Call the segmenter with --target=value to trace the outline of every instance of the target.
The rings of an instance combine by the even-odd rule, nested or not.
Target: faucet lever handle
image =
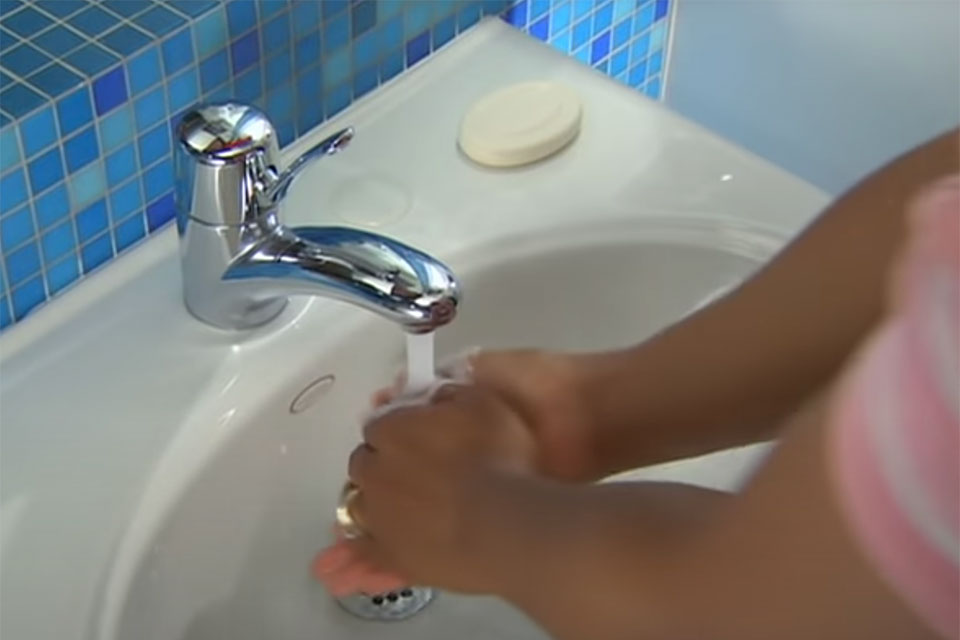
[[[264,205],[271,206],[284,198],[291,184],[304,168],[313,161],[321,157],[335,154],[347,146],[354,137],[355,131],[353,127],[347,127],[327,137],[303,153],[292,162],[290,166],[268,183],[268,187],[262,192],[262,196],[266,201]]]

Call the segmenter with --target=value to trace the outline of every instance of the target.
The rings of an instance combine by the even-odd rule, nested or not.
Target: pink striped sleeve
[[[831,409],[831,458],[842,505],[852,530],[878,572],[929,625],[947,638],[960,638],[960,363],[960,176],[938,182],[918,199],[910,211],[911,231],[910,241],[893,280],[893,311],[861,351],[842,382]]]

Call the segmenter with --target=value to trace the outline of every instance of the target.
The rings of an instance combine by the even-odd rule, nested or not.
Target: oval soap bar
[[[459,136],[459,144],[464,153],[473,160],[481,164],[494,167],[512,167],[532,163],[552,155],[570,143],[579,132],[582,114],[581,99],[568,87],[552,82],[541,81],[515,84],[496,91],[482,98],[469,109],[462,121]]]

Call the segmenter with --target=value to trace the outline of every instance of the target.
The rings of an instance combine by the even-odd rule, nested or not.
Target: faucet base
[[[288,302],[287,298],[272,298],[248,304],[226,311],[221,307],[217,307],[208,300],[196,304],[194,300],[190,300],[185,296],[186,307],[193,316],[207,324],[226,330],[241,330],[252,329],[266,324],[279,316],[286,307]]]

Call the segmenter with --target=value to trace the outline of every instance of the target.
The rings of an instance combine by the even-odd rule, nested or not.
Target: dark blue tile
[[[257,21],[255,4],[250,0],[234,0],[226,5],[227,15],[227,20],[230,33],[235,37],[253,28]]]
[[[165,75],[169,76],[182,69],[194,60],[191,33],[191,29],[188,27],[166,39],[162,45],[162,57],[164,64]]]
[[[17,82],[10,85],[6,88],[0,91],[0,107],[7,113],[16,118],[22,117],[45,102],[44,98],[40,94],[21,83]]]
[[[142,200],[140,192],[140,185],[138,180],[132,180],[121,187],[113,191],[110,196],[110,207],[111,217],[114,222],[120,221],[132,213],[138,210],[142,207]]]
[[[503,16],[503,20],[512,25],[520,28],[524,28],[527,22],[528,4],[528,0],[521,0],[504,12]]]
[[[3,29],[0,29],[0,53],[4,52],[11,47],[21,42],[21,41],[18,37]]]
[[[107,0],[102,4],[115,13],[124,17],[129,18],[144,11],[149,8],[153,7],[153,3],[149,0]]]
[[[297,131],[299,135],[303,135],[322,122],[324,117],[321,102],[315,102],[301,108],[297,114],[296,123]]]
[[[6,262],[8,281],[12,289],[40,271],[41,265],[40,256],[37,243],[35,241],[29,243],[14,251],[6,254]]]
[[[96,133],[94,127],[91,126],[69,139],[64,144],[64,153],[66,158],[66,162],[69,172],[72,173],[87,165],[99,156],[99,151]]]
[[[99,45],[91,43],[67,55],[63,60],[89,77],[91,77],[113,65],[119,62],[118,58]]]
[[[294,35],[298,38],[303,36],[318,28],[320,23],[320,3],[314,2],[294,2],[292,12]]]
[[[293,88],[292,84],[289,83],[278,88],[267,95],[266,100],[266,112],[270,118],[278,120],[288,120],[292,119],[295,104]]]
[[[295,63],[298,71],[310,66],[320,60],[320,37],[318,33],[315,33],[298,40],[295,46]]]
[[[127,100],[127,91],[125,79],[122,67],[118,67],[96,79],[93,84],[94,98],[97,115],[103,115]]]
[[[92,6],[87,9],[69,18],[68,23],[75,28],[85,34],[92,37],[97,37],[104,33],[118,24],[119,22],[118,18],[96,6]]]
[[[143,238],[145,234],[143,218],[142,214],[132,216],[116,226],[113,232],[118,251],[121,251],[134,244],[138,241]]]
[[[547,42],[549,35],[549,15],[546,15],[532,24],[529,30],[530,35],[542,41]]]
[[[89,273],[106,262],[113,257],[113,251],[110,233],[105,233],[81,248],[81,258],[84,274]]]
[[[37,6],[50,14],[62,19],[90,6],[86,0],[40,0],[36,2]]]
[[[106,229],[108,225],[108,219],[106,203],[106,199],[100,199],[77,214],[76,219],[75,218],[78,237],[80,244],[83,244],[96,236]]]
[[[0,214],[4,214],[14,209],[27,200],[28,195],[23,169],[16,169],[3,176],[0,180]]]
[[[157,48],[153,47],[139,54],[127,63],[130,84],[131,94],[136,95],[153,86],[161,80],[160,58]]]
[[[593,40],[591,47],[591,52],[590,63],[594,64],[609,54],[611,32],[608,30]]]
[[[57,113],[60,126],[60,134],[65,136],[80,128],[91,121],[93,117],[89,92],[85,86],[80,89],[61,99],[57,103]]]
[[[47,95],[55,98],[69,90],[80,84],[83,80],[80,76],[70,71],[58,63],[53,63],[30,76],[26,79],[30,84],[44,92]]]
[[[654,19],[658,20],[667,15],[669,7],[669,0],[656,0]]]
[[[141,31],[133,27],[125,25],[121,26],[111,31],[99,39],[100,42],[117,54],[121,56],[127,56],[141,49],[151,42],[151,38]]]
[[[147,206],[147,221],[149,230],[151,233],[164,225],[173,219],[175,210],[174,205],[173,193],[171,192]]]
[[[231,46],[233,69],[235,75],[254,64],[259,60],[259,46],[258,35],[256,31],[253,31],[234,42]]]
[[[377,19],[377,4],[375,0],[364,0],[351,7],[352,23],[352,37],[356,38],[376,25]]]
[[[335,16],[342,12],[348,7],[348,0],[325,0],[321,3],[322,11],[322,16],[324,20],[326,20]]]
[[[216,0],[167,0],[167,4],[179,11],[193,18],[197,18],[205,13],[209,10],[217,6]]]
[[[77,280],[79,276],[76,254],[48,268],[46,274],[48,286],[51,294],[55,294],[64,289]]]
[[[11,49],[4,54],[2,64],[6,68],[22,78],[27,76],[36,69],[45,65],[51,62],[51,58],[36,48],[25,43]]]
[[[379,55],[379,38],[380,32],[379,29],[363,35],[354,42],[352,50],[352,63],[354,69],[366,67],[376,62]]]
[[[172,79],[168,83],[168,104],[171,112],[176,112],[196,102],[198,97],[197,74],[196,69],[191,69]]]
[[[10,31],[24,38],[28,38],[32,36],[52,24],[52,20],[41,12],[29,6],[21,10],[3,17],[3,26]]]
[[[455,17],[451,15],[437,23],[434,27],[432,35],[433,39],[433,49],[435,50],[452,40],[455,35]]]
[[[0,89],[2,89],[14,82],[13,78],[0,70]]]
[[[13,321],[12,312],[9,306],[7,296],[0,296],[0,330],[1,330],[11,325]]]
[[[23,6],[23,2],[20,0],[0,0],[0,16],[4,16],[15,11]]]
[[[34,208],[36,215],[38,224],[41,230],[49,227],[68,216],[70,209],[70,205],[67,191],[65,185],[61,184],[45,193],[34,200]]]
[[[201,62],[199,67],[202,91],[205,93],[221,85],[229,78],[228,56],[225,49]]]
[[[293,119],[288,119],[286,120],[281,120],[276,123],[276,128],[278,141],[281,148],[285,147],[295,139],[296,135]]]
[[[608,3],[599,8],[594,15],[593,34],[596,35],[610,27],[612,23],[613,11],[613,2],[608,2]]]
[[[297,75],[296,80],[297,102],[300,106],[301,110],[308,109],[308,106],[317,105],[321,102],[322,96],[322,79],[319,66]]]
[[[138,167],[134,145],[132,144],[127,144],[106,158],[105,164],[107,181],[111,187],[116,185],[135,173]]]
[[[62,257],[75,248],[76,243],[73,226],[68,220],[44,233],[41,239],[41,244],[44,258],[47,263],[51,263]]]
[[[591,34],[591,29],[590,18],[588,17],[573,25],[571,46],[574,51],[587,42]]]
[[[267,90],[271,90],[289,80],[292,76],[292,68],[291,55],[289,50],[284,50],[267,61],[265,69],[265,82]]]
[[[9,169],[19,164],[22,158],[21,154],[20,143],[18,139],[18,130],[14,127],[9,127],[0,131],[0,173],[4,173]],[[49,111],[48,108],[43,111]]]
[[[139,149],[140,159],[143,166],[149,166],[157,160],[170,152],[170,140],[167,126],[161,125],[140,136],[138,143]]]
[[[156,5],[147,11],[133,18],[133,22],[137,25],[145,29],[155,36],[162,36],[172,31],[178,27],[186,23],[186,19],[174,12],[160,5]]]
[[[163,119],[166,113],[166,104],[163,89],[162,87],[158,87],[137,99],[134,104],[134,107],[137,129],[144,130]]]
[[[290,14],[286,12],[273,18],[262,27],[263,35],[263,44],[264,54],[268,55],[277,50],[285,46],[289,46],[291,38],[290,31]]]
[[[379,73],[378,66],[374,64],[368,68],[362,69],[355,74],[353,78],[353,97],[356,99],[364,95],[376,87],[379,81]]]
[[[325,53],[334,52],[347,45],[350,40],[349,14],[344,13],[331,19],[324,24],[323,31],[323,49]]]
[[[61,25],[58,25],[33,38],[31,42],[36,46],[53,57],[57,57],[62,56],[83,44],[85,40],[75,32]]]
[[[46,296],[41,276],[37,276],[12,291],[11,298],[15,317],[18,321],[26,317],[29,313],[46,300]]]
[[[172,162],[169,158],[144,172],[143,177],[143,183],[145,199],[149,202],[156,199],[173,188],[173,173]]]
[[[23,207],[23,208],[0,219],[0,245],[5,253],[7,253],[27,240],[35,235],[35,230],[32,215],[29,207]]]
[[[54,147],[49,151],[40,155],[29,163],[29,175],[32,194],[36,195],[53,185],[62,180],[64,176],[63,166],[59,147]]]
[[[54,143],[58,139],[56,124],[52,107],[47,107],[26,118],[20,122],[19,126],[21,143],[26,157],[29,158]]]
[[[470,2],[460,10],[457,17],[458,27],[458,31],[463,31],[477,23],[482,15],[482,7],[479,1]]]
[[[412,66],[427,56],[430,51],[430,34],[428,30],[411,39],[406,44],[406,66]]]
[[[261,70],[258,66],[238,76],[234,80],[234,92],[236,97],[242,101],[251,102],[255,101],[262,95]]]

